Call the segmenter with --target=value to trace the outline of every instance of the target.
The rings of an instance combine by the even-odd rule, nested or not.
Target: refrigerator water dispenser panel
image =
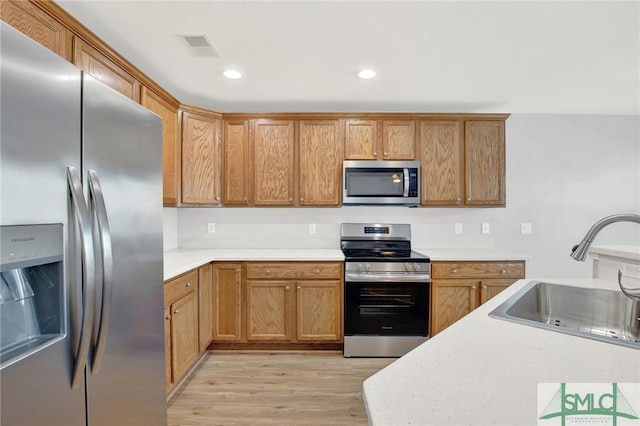
[[[64,321],[63,300],[64,289],[63,282],[63,245],[62,224],[46,225],[0,226],[0,247],[2,247],[0,269],[0,370],[30,355],[62,338],[64,334],[63,319]]]

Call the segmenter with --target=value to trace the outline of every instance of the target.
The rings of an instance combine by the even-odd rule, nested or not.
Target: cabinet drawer
[[[524,262],[432,262],[432,275],[433,279],[444,278],[524,278]]]
[[[341,278],[341,264],[334,262],[329,263],[285,262],[280,263],[246,263],[246,279],[253,279],[260,278],[295,279],[302,278],[306,279],[321,278]]]
[[[186,295],[192,292],[196,291],[198,279],[197,271],[193,270],[187,274],[166,282],[164,286],[164,302],[165,306],[169,305]]]

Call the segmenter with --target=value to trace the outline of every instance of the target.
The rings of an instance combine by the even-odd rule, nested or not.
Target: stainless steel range
[[[429,323],[429,302],[431,275],[431,266],[429,258],[411,250],[411,229],[409,224],[378,224],[346,223],[341,225],[341,248],[345,256],[344,357],[400,357],[428,339]]]

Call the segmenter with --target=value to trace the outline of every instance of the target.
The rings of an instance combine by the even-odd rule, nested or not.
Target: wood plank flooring
[[[169,426],[212,425],[346,425],[367,424],[367,418],[362,399],[362,381],[395,360],[391,358],[344,358],[341,353],[226,353],[214,352],[206,355],[187,382],[169,399],[168,420]]]

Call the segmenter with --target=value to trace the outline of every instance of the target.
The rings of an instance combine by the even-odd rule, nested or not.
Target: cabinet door
[[[455,121],[421,121],[420,127],[419,155],[421,164],[421,205],[460,205],[464,203],[463,186],[463,146],[460,129],[462,123]]]
[[[466,162],[465,166],[466,184],[466,205],[505,205],[505,154],[504,121],[466,121],[465,126],[465,152]]]
[[[432,283],[432,311],[431,336],[435,335],[472,311],[478,306],[478,281],[471,279],[462,279],[458,280],[434,280]]]
[[[184,111],[182,115],[182,202],[189,204],[219,204],[221,200],[221,139],[220,119]]]
[[[212,294],[213,296],[212,283],[212,268],[211,263],[198,269],[198,277],[199,330],[199,351],[204,352],[212,341],[213,327],[213,317],[212,315],[213,303]]]
[[[29,1],[4,0],[0,2],[0,19],[29,37],[33,40],[67,60],[72,62],[72,35],[62,24]]]
[[[314,281],[296,281],[296,291],[297,301],[296,305],[297,317],[296,325],[298,341],[339,341],[342,336],[342,323],[341,282],[337,280],[328,281],[318,280]]]
[[[374,120],[369,120],[349,119],[345,121],[345,133],[344,158],[348,160],[374,160],[378,158],[377,144],[378,139],[377,132],[377,122]]]
[[[269,280],[261,281],[247,280],[246,285],[247,304],[246,302],[247,336],[248,341],[264,340],[275,341],[291,341],[290,310],[290,299],[290,281],[273,281]]]
[[[213,338],[214,341],[240,341],[242,337],[241,334],[242,278],[241,265],[236,263],[214,263],[213,266]]]
[[[74,37],[74,56],[73,60],[74,64],[98,80],[122,94],[137,102],[140,102],[140,83],[130,74],[103,54],[98,51],[82,40],[78,37]]]
[[[317,121],[313,120],[306,120],[299,123],[299,205],[304,206],[322,205],[327,206],[336,206],[340,204],[341,196],[341,188],[343,143],[340,128],[340,124],[338,120]]]
[[[415,151],[416,131],[415,121],[411,120],[384,120],[382,123],[382,160],[414,160],[416,157]]]
[[[501,292],[516,281],[512,279],[486,279],[481,281],[480,304],[483,304]]]
[[[171,351],[171,310],[170,306],[164,307],[164,317],[165,351],[165,364],[166,384],[167,390],[170,388],[173,382],[172,376]]]
[[[276,120],[262,119],[254,121],[254,136],[253,140],[254,150],[254,177],[253,181],[254,195],[254,203],[258,206],[289,206],[294,204],[294,180],[295,128],[293,120]]]
[[[247,206],[250,202],[249,171],[250,167],[249,160],[249,120],[229,121],[224,120],[223,166],[223,201],[224,205]]]
[[[177,206],[179,198],[180,158],[178,123],[178,112],[177,107],[175,107],[158,95],[143,86],[141,92],[141,104],[148,109],[161,117],[163,124],[163,138],[162,142],[163,156],[163,202],[165,206]]]
[[[171,307],[171,331],[172,353],[172,363],[173,379],[175,383],[180,379],[195,360],[199,354],[198,343],[198,304],[197,293],[193,291],[176,302]]]

